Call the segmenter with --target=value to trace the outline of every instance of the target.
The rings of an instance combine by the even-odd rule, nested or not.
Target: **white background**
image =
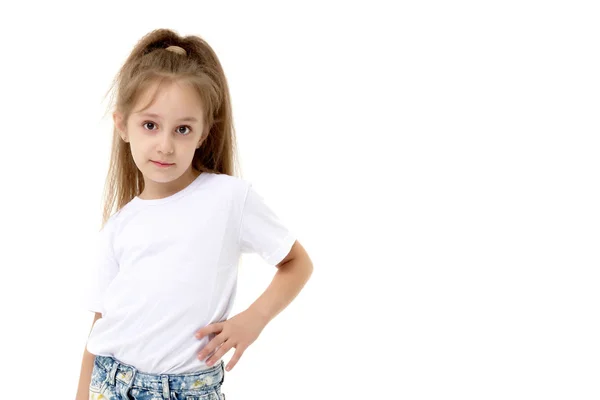
[[[73,399],[76,391],[83,351],[93,316],[80,302],[93,238],[101,218],[101,196],[108,164],[111,124],[104,97],[112,79],[139,38],[159,26],[204,37],[219,55],[230,85],[243,172],[306,248],[314,264],[314,274],[298,298],[266,328],[225,379],[223,390],[229,399],[598,399],[600,395],[599,256],[599,204],[600,15],[593,1],[523,1],[293,2],[138,1],[134,2],[20,2],[0,5],[1,224],[1,375],[3,398]],[[245,308],[265,289],[275,271],[254,254],[243,257],[235,313]]]

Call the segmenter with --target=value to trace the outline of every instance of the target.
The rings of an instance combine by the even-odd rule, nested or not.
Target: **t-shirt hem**
[[[91,312],[104,314],[103,313],[101,305],[97,304],[88,304],[83,308]]]

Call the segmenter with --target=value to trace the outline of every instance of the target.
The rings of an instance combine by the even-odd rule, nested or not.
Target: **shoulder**
[[[209,178],[214,180],[218,182],[224,183],[232,185],[241,185],[246,184],[249,182],[247,180],[241,177],[222,173],[207,173]]]
[[[101,228],[99,232],[101,236],[112,236],[117,229],[121,221],[128,212],[130,207],[130,203],[127,203],[124,207],[113,213],[107,220]]]
[[[248,191],[251,186],[251,182],[241,177],[232,175],[224,174],[209,173],[206,180],[210,182],[220,189],[226,190],[230,192],[233,196],[238,197],[245,197]]]

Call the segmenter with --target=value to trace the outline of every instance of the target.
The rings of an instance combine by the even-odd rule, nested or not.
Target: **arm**
[[[262,319],[265,325],[290,304],[293,299],[297,296],[312,274],[313,270],[313,264],[305,250],[297,240],[288,254],[277,266],[278,269],[272,281],[265,291],[248,309]]]
[[[248,346],[254,342],[269,321],[287,307],[305,285],[312,273],[313,267],[311,260],[297,240],[287,256],[277,266],[278,270],[270,284],[265,291],[249,308],[227,320],[209,325],[199,330],[195,336],[199,339],[210,333],[218,334],[199,353],[198,358],[203,360],[220,346],[218,350],[206,360],[206,364],[210,366],[219,360],[226,352],[235,346],[236,350],[226,368],[228,372],[234,367]]]
[[[79,384],[77,392],[76,400],[89,400],[89,387],[91,380],[91,376],[95,359],[95,355],[87,351],[87,348],[84,348],[83,360],[82,361],[80,377]],[[93,320],[92,327],[98,319],[102,317],[101,313],[96,312]],[[91,328],[90,331],[91,334]]]

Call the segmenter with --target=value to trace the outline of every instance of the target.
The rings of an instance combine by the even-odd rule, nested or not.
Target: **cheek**
[[[187,149],[186,153],[186,157],[187,157],[189,162],[191,162],[192,161],[194,156],[197,150],[198,151],[200,150],[196,148],[195,145],[193,146],[190,147],[192,148]]]
[[[147,150],[141,144],[134,141],[132,141],[131,143],[130,141],[130,146],[132,157],[136,165],[141,165],[140,164],[145,162],[148,157],[147,156]]]

